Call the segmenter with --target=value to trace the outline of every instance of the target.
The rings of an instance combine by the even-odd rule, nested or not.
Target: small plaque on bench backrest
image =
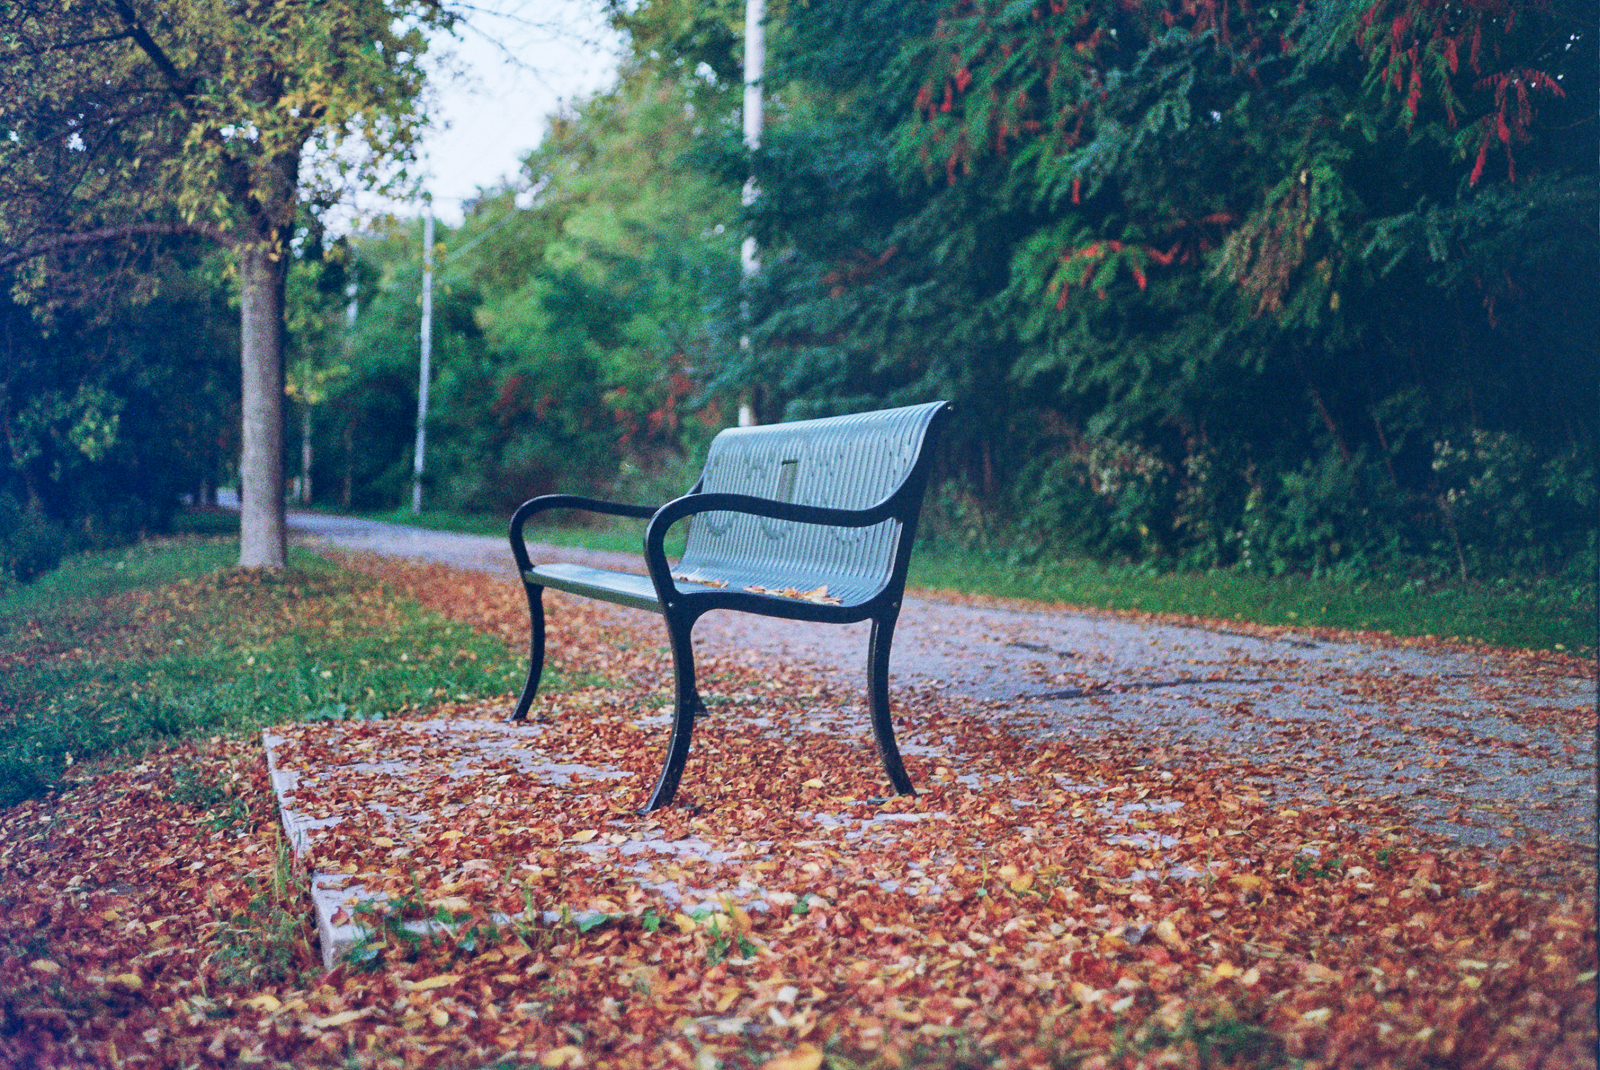
[[[777,501],[790,502],[794,501],[794,492],[799,463],[799,459],[785,459],[780,462],[777,488],[773,496]]]

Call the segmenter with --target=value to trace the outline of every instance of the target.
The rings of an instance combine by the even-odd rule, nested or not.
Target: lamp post
[[[746,0],[743,117],[744,145],[752,155],[760,146],[763,122],[764,30],[764,0]],[[753,235],[746,235],[741,246],[743,284],[747,295],[751,282],[761,269],[756,241]],[[755,423],[755,415],[747,395],[740,405],[738,419],[739,426],[749,426]],[[754,175],[747,176],[742,195],[742,203],[747,208],[755,201],[758,192]],[[740,340],[741,348],[748,351],[751,346],[747,323]],[[748,295],[741,303],[741,317],[748,321]]]
[[[411,508],[413,515],[421,514],[422,478],[425,467],[426,421],[428,408],[431,352],[432,288],[434,224],[431,208],[431,195],[424,194],[423,267],[421,301],[419,393],[414,455],[414,473]]]

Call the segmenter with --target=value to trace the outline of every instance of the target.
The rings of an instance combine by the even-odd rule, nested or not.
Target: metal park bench
[[[544,661],[544,587],[663,614],[667,626],[675,673],[674,718],[665,763],[643,813],[671,803],[689,752],[694,718],[705,710],[696,688],[691,633],[697,619],[711,610],[728,609],[787,619],[835,623],[872,620],[868,654],[869,703],[877,746],[887,776],[899,794],[914,793],[894,739],[888,697],[890,649],[931,458],[930,446],[949,414],[948,402],[783,424],[726,429],[713,440],[700,478],[688,494],[656,508],[567,495],[545,495],[526,502],[515,511],[509,530],[512,550],[527,593],[531,621],[530,670],[512,720],[523,721],[536,694]],[[649,520],[644,537],[645,576],[565,563],[532,565],[523,536],[524,524],[534,515],[550,509],[574,509]],[[675,566],[668,561],[663,544],[670,526],[691,516],[683,553]]]

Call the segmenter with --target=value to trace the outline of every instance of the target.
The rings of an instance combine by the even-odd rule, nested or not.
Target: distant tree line
[[[632,47],[615,86],[556,115],[515,188],[487,191],[438,237],[427,499],[431,505],[499,512],[529,494],[564,488],[659,498],[681,491],[705,441],[748,404],[764,422],[946,397],[959,413],[942,459],[930,528],[942,538],[1022,556],[1057,553],[1146,561],[1159,567],[1237,567],[1268,572],[1410,569],[1465,574],[1594,569],[1599,381],[1596,6],[1591,1],[842,0],[769,4],[767,129],[756,154],[739,137],[743,4],[653,0],[611,9]],[[415,409],[421,223],[395,220],[337,242],[303,241],[288,276],[286,464],[323,503],[365,508],[400,505],[406,499]],[[198,254],[163,270],[180,272],[194,302],[181,312],[128,300],[126,320],[197,315],[226,302],[229,283]],[[100,325],[45,328],[17,307],[14,334],[28,345],[95,353]],[[12,443],[7,492],[20,504],[67,469]],[[79,402],[48,403],[61,429],[50,439],[71,467],[108,464],[75,445],[71,404],[117,406],[92,390]],[[127,374],[185,365],[120,333]],[[761,248],[762,272],[741,284],[738,244],[753,232]],[[4,399],[44,396],[34,380],[6,379]],[[121,371],[96,380],[128,410]],[[225,399],[212,406],[215,427],[232,427]],[[84,376],[47,388],[77,399]]]

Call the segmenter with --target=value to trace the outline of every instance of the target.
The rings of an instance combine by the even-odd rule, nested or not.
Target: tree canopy
[[[1318,568],[1419,551],[1465,563],[1470,552],[1560,558],[1594,530],[1581,477],[1595,460],[1596,120],[1594,5],[1583,2],[1444,4],[1407,0],[1260,5],[1188,1],[860,3],[789,7],[775,32],[778,120],[755,161],[763,194],[752,220],[773,256],[757,299],[757,346],[730,378],[773,390],[776,412],[833,411],[880,399],[952,395],[964,415],[951,465],[984,503],[1003,504],[1042,544],[1199,563]]]
[[[1597,377],[1597,33],[1594,0],[1252,0],[864,0],[768,5],[767,126],[754,154],[740,138],[741,8],[734,3],[647,0],[605,7],[631,46],[615,86],[560,111],[516,184],[486,191],[438,241],[430,502],[490,511],[546,489],[675,493],[707,437],[747,402],[766,421],[946,397],[957,402],[929,530],[1027,555],[1068,551],[1172,566],[1291,570],[1568,570],[1591,576],[1596,543]],[[58,25],[16,16],[7,87],[40,86],[24,113],[0,112],[0,228],[21,301],[85,296],[105,278],[141,280],[130,299],[148,299],[159,259],[199,236],[228,248],[242,292],[246,428],[283,426],[248,398],[282,398],[282,336],[256,333],[288,286],[306,471],[319,494],[352,505],[398,504],[409,472],[421,225],[402,219],[324,247],[315,218],[343,181],[379,181],[405,163],[416,128],[422,27],[448,23],[450,11],[424,2],[151,6],[95,0]],[[762,273],[742,281],[737,248],[746,231],[760,241]],[[56,413],[101,396],[63,384]],[[741,207],[741,189],[752,174],[761,196]],[[107,233],[165,243],[105,245]],[[342,327],[350,284],[358,315]]]
[[[0,206],[0,268],[12,267],[19,300],[60,300],[99,282],[108,255],[138,271],[138,254],[161,249],[147,242],[175,235],[202,235],[231,250],[240,293],[243,434],[240,469],[243,512],[240,564],[281,567],[284,561],[282,437],[284,286],[296,235],[351,184],[382,184],[408,158],[423,119],[417,108],[425,27],[448,24],[451,14],[434,0],[346,0],[317,4],[262,0],[242,4],[218,0],[94,0],[66,5],[21,0],[0,10]]]

